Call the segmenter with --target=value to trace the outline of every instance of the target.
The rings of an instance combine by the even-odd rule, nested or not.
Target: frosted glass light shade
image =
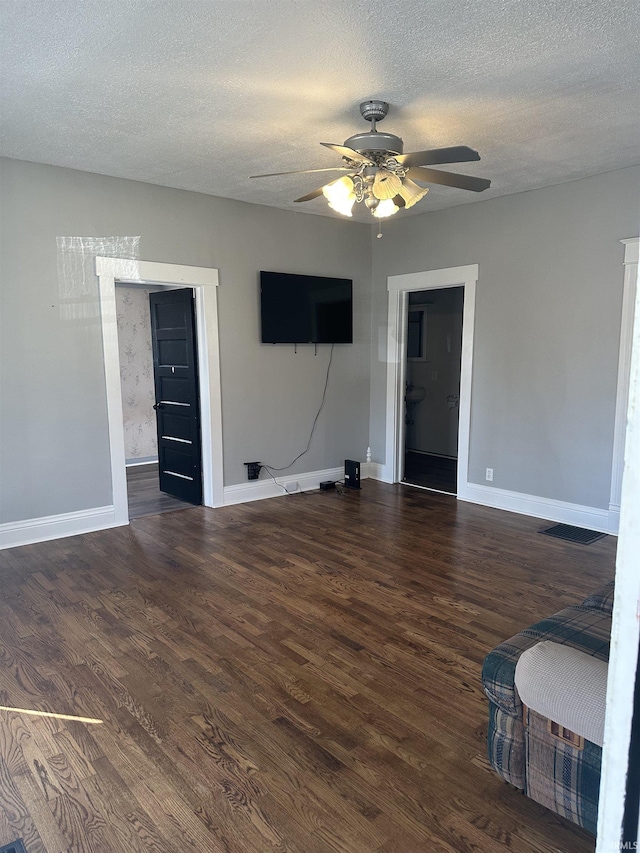
[[[402,181],[398,176],[386,169],[380,168],[375,175],[373,185],[373,195],[380,200],[392,199],[398,194],[402,186]]]
[[[379,218],[386,218],[398,212],[399,208],[393,201],[392,199],[383,199],[372,212],[374,217]]]
[[[322,190],[323,194],[327,200],[330,207],[340,214],[350,217],[352,216],[352,209],[356,199],[356,195],[354,192],[354,181],[348,176],[344,176],[324,186]]]
[[[410,208],[422,199],[428,193],[428,188],[423,188],[413,181],[407,178],[405,178],[401,187],[398,192],[398,193],[405,202],[405,208]]]

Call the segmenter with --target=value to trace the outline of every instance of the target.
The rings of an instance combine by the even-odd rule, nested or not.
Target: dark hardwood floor
[[[453,458],[407,450],[405,456],[404,481],[411,484],[455,495],[457,491],[457,460]]]
[[[128,467],[126,472],[127,476],[127,492],[129,508],[129,519],[133,519],[166,512],[185,509],[193,505],[160,491],[158,477],[158,463],[152,463]]]
[[[579,600],[614,575],[615,540],[611,536],[585,547],[538,535],[541,521],[463,503],[426,491],[365,481],[361,492],[328,492],[290,496],[214,510],[202,507],[137,519],[130,526],[0,552],[0,705],[100,719],[98,724],[0,710],[0,846],[22,836],[30,853],[264,853],[269,850],[310,853],[592,853],[593,838],[499,780],[485,759],[487,704],[479,682],[482,659],[493,646],[535,620]]]

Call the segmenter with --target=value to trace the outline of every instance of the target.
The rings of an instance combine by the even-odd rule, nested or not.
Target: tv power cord
[[[288,470],[301,458],[309,451],[319,418],[325,404],[335,344],[332,344],[326,372],[325,381],[320,405],[315,415],[309,437],[305,447],[288,465],[281,467],[276,467],[263,463],[252,463],[260,465],[260,471],[264,468],[274,481],[287,495],[296,494],[305,494],[301,489],[297,492],[290,492],[282,484],[277,481],[273,472],[279,472]]]

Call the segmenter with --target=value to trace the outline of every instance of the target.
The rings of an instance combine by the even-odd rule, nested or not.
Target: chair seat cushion
[[[580,735],[590,742],[602,746],[603,740],[608,664],[578,649],[548,641],[542,641],[521,653],[515,672],[515,684],[521,700],[525,705],[540,715],[546,717]]]

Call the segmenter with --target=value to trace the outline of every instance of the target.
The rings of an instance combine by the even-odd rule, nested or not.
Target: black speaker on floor
[[[353,489],[360,489],[360,462],[352,460],[345,460],[345,470],[344,483],[346,488]]]

